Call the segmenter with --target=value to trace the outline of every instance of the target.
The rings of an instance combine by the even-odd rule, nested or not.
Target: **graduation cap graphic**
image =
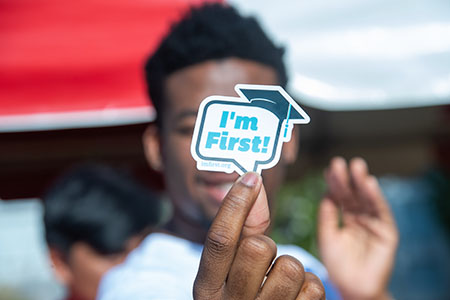
[[[281,86],[237,84],[234,89],[240,97],[210,96],[203,100],[200,106],[195,126],[191,147],[191,153],[197,162],[197,168],[201,170],[220,171],[229,173],[235,171],[242,174],[248,171],[260,172],[275,165],[280,159],[282,144],[289,141],[294,124],[306,124],[310,122],[310,118],[297,102],[291,98]],[[240,126],[243,120],[247,121],[247,126]],[[228,122],[229,115],[236,123]],[[249,122],[253,125],[249,131]],[[235,143],[240,147],[234,147]]]

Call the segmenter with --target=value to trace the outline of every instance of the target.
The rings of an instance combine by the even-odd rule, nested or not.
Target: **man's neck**
[[[203,244],[208,230],[207,226],[203,226],[198,223],[194,223],[190,221],[185,219],[182,215],[175,213],[173,217],[168,224],[164,226],[166,230],[173,234],[177,236],[191,241],[196,243]]]
[[[68,300],[84,300],[86,299],[78,295],[72,291],[69,291],[69,294],[67,295],[65,299]]]

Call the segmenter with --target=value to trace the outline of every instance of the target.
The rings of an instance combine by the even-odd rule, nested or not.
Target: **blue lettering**
[[[250,126],[250,128],[251,130],[256,131],[257,129],[257,124],[258,120],[256,117],[238,116],[237,115],[234,128],[237,129],[241,129],[248,130]]]
[[[209,132],[208,135],[205,148],[209,149],[211,148],[213,144],[218,144],[219,140],[220,134],[219,132]]]
[[[227,120],[228,120],[228,116],[229,112],[228,111],[224,111],[223,110],[222,115],[220,123],[220,128],[226,128]]]
[[[220,143],[219,148],[222,150],[226,150],[227,148],[226,144],[228,137],[228,132],[222,132],[222,136],[220,140]]]
[[[219,150],[224,150],[233,151],[237,150],[243,152],[251,151],[254,153],[267,153],[268,149],[267,150],[270,139],[271,138],[267,136],[263,137],[259,136],[255,136],[251,138],[229,137],[229,132],[225,131],[221,132],[212,132],[212,131],[207,134],[205,149],[211,149],[213,145],[218,145]]]
[[[251,140],[248,138],[243,138],[245,139],[241,139],[239,144],[240,144],[239,148],[237,149],[240,151],[245,152],[249,150],[250,149],[250,145],[249,145]]]
[[[239,142],[240,138],[230,137],[228,148],[228,150],[234,150],[235,145]]]
[[[252,141],[252,152],[258,153],[260,152],[259,145],[260,145],[262,141],[259,136],[255,136]]]
[[[270,139],[271,138],[267,136],[265,137],[264,138],[264,142],[263,146],[262,153],[267,153],[267,149]]]

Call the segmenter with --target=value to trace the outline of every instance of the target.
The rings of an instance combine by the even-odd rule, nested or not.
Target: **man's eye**
[[[176,129],[176,133],[185,136],[192,136],[194,128],[192,127],[194,126],[181,126],[177,128]]]

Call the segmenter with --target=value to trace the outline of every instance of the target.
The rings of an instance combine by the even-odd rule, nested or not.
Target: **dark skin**
[[[234,89],[235,83],[272,84],[277,83],[277,77],[272,68],[256,63],[235,59],[229,61],[218,62],[213,61],[183,69],[169,76],[166,83],[166,95],[165,108],[162,120],[162,128],[149,127],[144,136],[144,144],[148,160],[153,168],[163,173],[167,187],[167,191],[175,209],[174,216],[169,225],[171,231],[182,237],[198,243],[204,242],[208,228],[217,212],[222,201],[231,186],[238,177],[236,173],[228,174],[215,172],[199,171],[190,153],[190,146],[199,103],[206,97],[212,95],[236,96]],[[275,199],[275,194],[284,177],[284,166],[295,161],[297,149],[297,140],[293,139],[288,143],[284,143],[281,161],[276,167],[263,171],[264,184],[268,193],[268,200]]]
[[[272,68],[252,61],[234,58],[221,60],[208,61],[182,69],[170,75],[166,81],[166,89],[165,108],[161,115],[162,127],[150,126],[144,135],[144,146],[149,163],[155,169],[163,172],[167,186],[167,190],[175,211],[169,228],[172,233],[194,242],[203,243],[207,238],[208,229],[217,213],[231,185],[238,179],[238,175],[203,171],[197,170],[195,162],[190,154],[190,145],[198,106],[203,99],[211,95],[236,96],[234,87],[237,83],[260,84],[278,84],[276,73]],[[369,175],[365,162],[361,159],[353,159],[349,167],[341,157],[333,159],[327,172],[326,180],[329,186],[329,192],[322,202],[319,218],[319,239],[322,258],[330,276],[346,299],[388,299],[387,284],[392,268],[398,237],[396,227],[389,209],[375,179]],[[280,162],[273,168],[263,171],[264,187],[267,192],[268,206],[270,206],[282,181],[286,166],[296,160],[298,135],[293,134],[290,142],[284,143]],[[337,220],[340,209],[344,214],[344,227],[339,227]],[[221,258],[208,261],[212,269]]]
[[[238,179],[225,198],[211,226],[206,238],[205,245],[193,291],[194,299],[310,299],[325,299],[325,294],[323,286],[319,279],[314,275],[305,271],[301,263],[293,257],[287,255],[276,258],[276,244],[268,237],[263,234],[270,222],[267,198],[260,176],[256,173],[247,173],[242,177]]]

